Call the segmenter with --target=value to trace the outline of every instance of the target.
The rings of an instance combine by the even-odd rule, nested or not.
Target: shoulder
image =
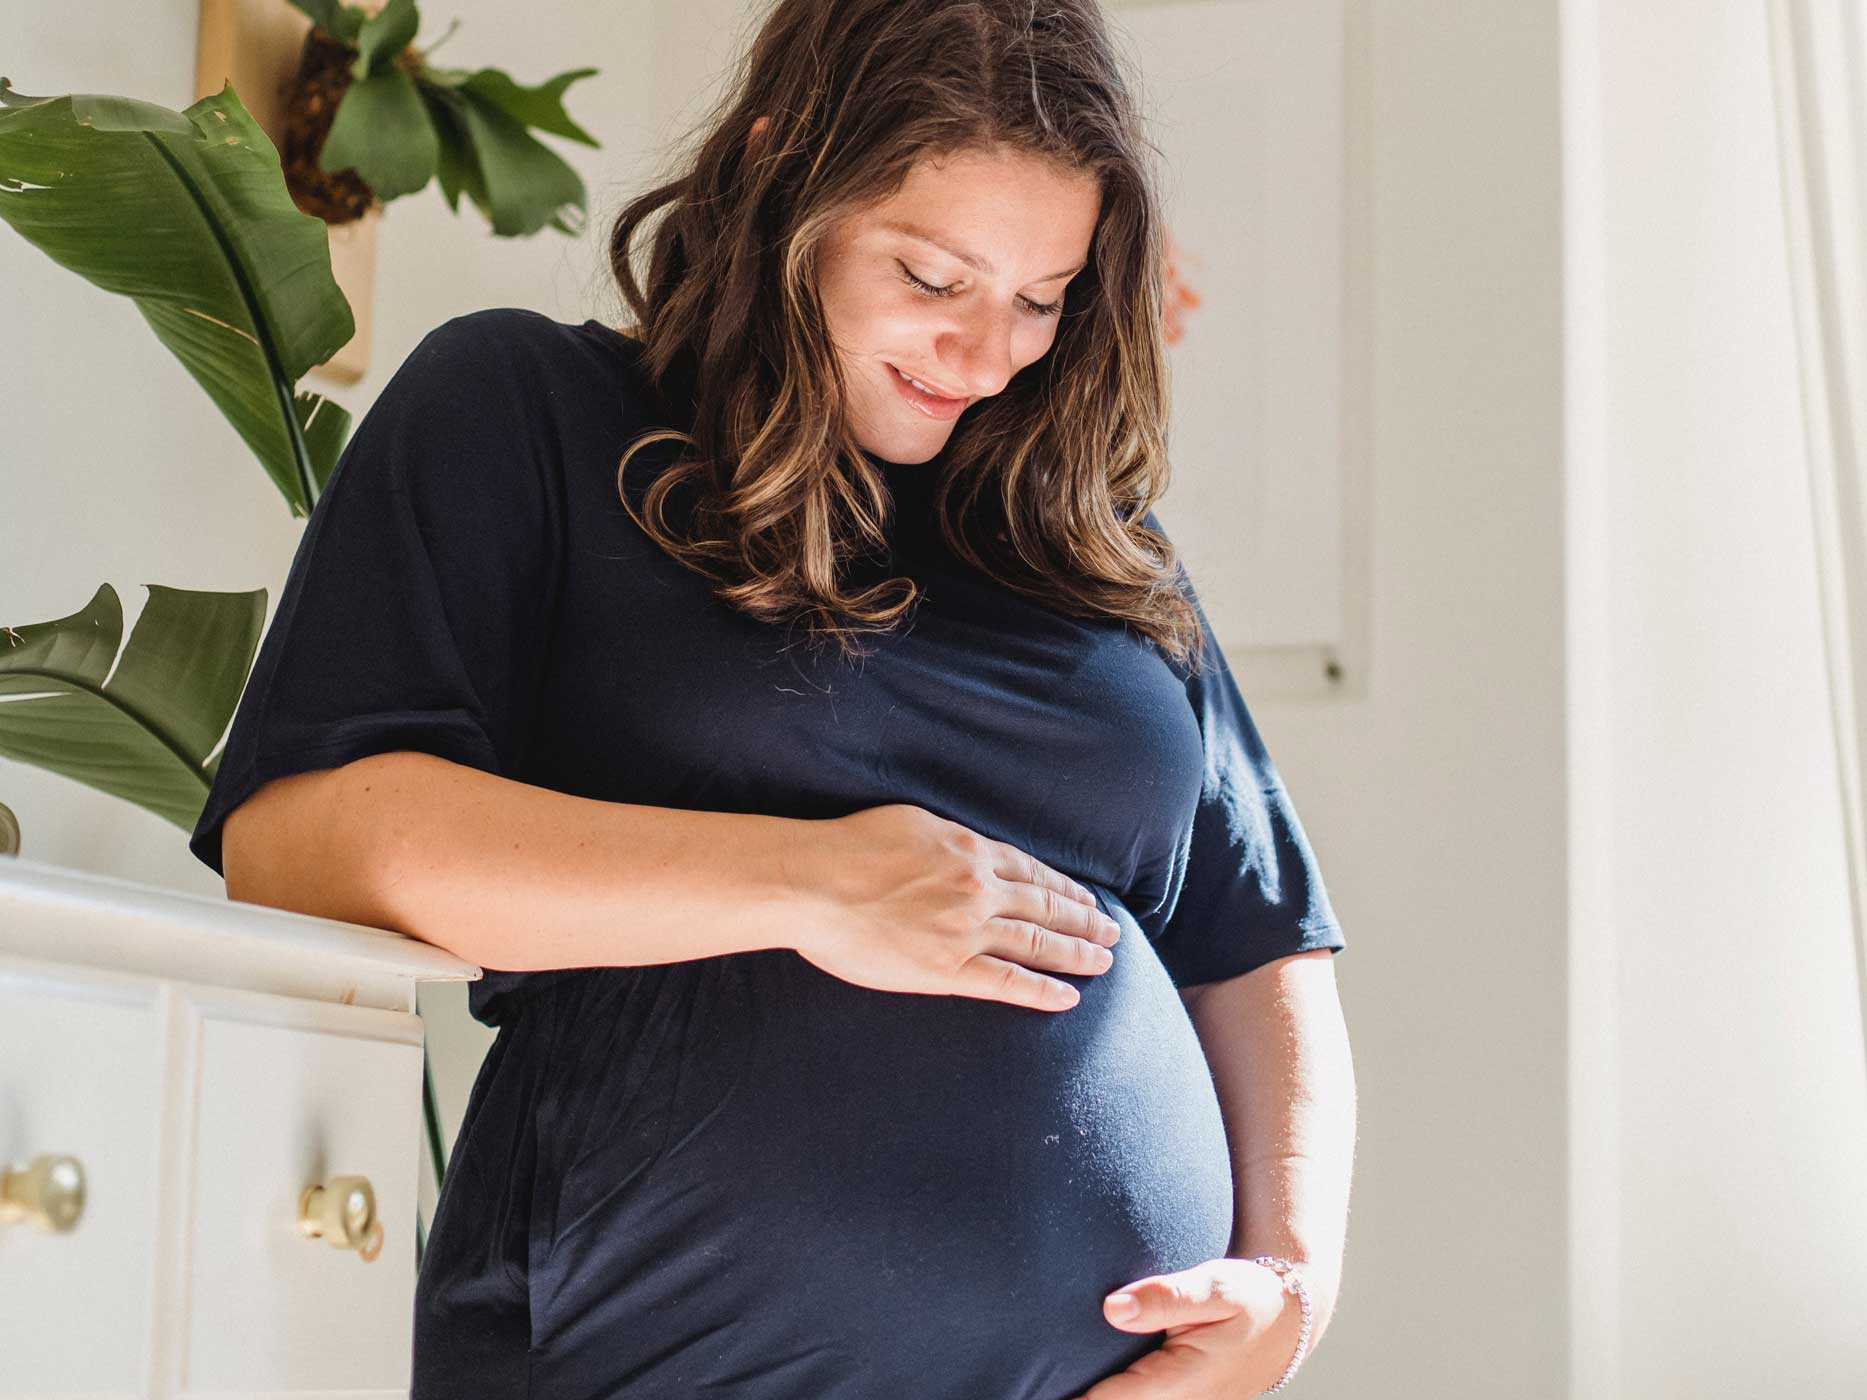
[[[562,322],[530,308],[503,306],[473,310],[452,317],[429,330],[416,347],[416,356],[468,368],[513,373],[533,368],[569,368],[592,360],[593,353],[607,350],[613,358],[633,343],[591,321],[581,325]],[[596,334],[611,336],[617,344],[607,346]]]
[[[564,322],[528,307],[500,306],[467,311],[440,323],[425,334],[398,373],[417,382],[446,381],[450,398],[474,401],[481,413],[513,412],[534,423],[548,423],[571,440],[587,433],[613,434],[618,421],[652,418],[659,401],[643,363],[641,343],[593,318],[580,323]]]

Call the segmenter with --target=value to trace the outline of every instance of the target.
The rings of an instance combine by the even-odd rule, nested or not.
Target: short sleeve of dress
[[[1196,807],[1168,883],[1169,895],[1153,918],[1140,920],[1176,988],[1236,977],[1283,956],[1325,948],[1338,953],[1347,946],[1315,857],[1292,800],[1265,747],[1191,581],[1183,571],[1182,588],[1193,603],[1205,638],[1205,653],[1200,671],[1168,661],[1181,678],[1202,738],[1203,774]],[[1160,531],[1151,514],[1144,522]]]
[[[521,761],[554,605],[562,551],[562,485],[535,395],[551,392],[523,347],[545,318],[520,308],[493,308],[460,315],[430,331],[397,369],[352,434],[309,517],[230,729],[212,786],[189,841],[190,852],[221,875],[224,817],[267,781],[298,772],[336,767],[380,751],[421,750],[490,772],[512,775]]]

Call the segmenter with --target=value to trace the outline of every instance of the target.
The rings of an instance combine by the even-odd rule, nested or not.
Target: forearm
[[[376,874],[370,885],[373,922],[432,942],[484,967],[515,971],[665,963],[794,944],[798,920],[807,917],[787,876],[786,860],[802,822],[785,818],[596,801],[524,784],[422,753],[404,752],[363,759],[343,770],[345,819],[372,836],[361,852]]]
[[[1236,1190],[1234,1231],[1227,1254],[1237,1257],[1276,1255],[1304,1262],[1314,1310],[1311,1346],[1326,1326],[1340,1292],[1356,1125],[1356,1094],[1350,1047],[1327,950],[1281,959],[1240,977],[1202,986],[1190,1000],[1189,1012],[1212,1071],[1226,1129]]]

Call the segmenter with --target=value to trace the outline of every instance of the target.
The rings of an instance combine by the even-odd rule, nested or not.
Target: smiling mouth
[[[962,401],[966,396],[947,393],[907,375],[897,367],[890,364],[890,369],[905,381],[914,384],[924,392],[934,397],[954,401]]]

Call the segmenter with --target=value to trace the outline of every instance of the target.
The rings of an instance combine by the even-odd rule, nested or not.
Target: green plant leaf
[[[555,228],[571,227],[581,231],[585,202],[584,185],[572,166],[526,132],[523,126],[499,108],[463,88],[452,91],[459,102],[458,110],[480,168],[494,232],[501,236],[527,236],[548,223]]]
[[[286,189],[276,150],[229,85],[178,113],[134,99],[92,95],[25,98],[0,76],[0,218],[58,263],[109,292],[129,297],[156,334],[221,410],[284,495],[294,516],[307,516],[329,467],[328,442],[309,443],[303,430],[323,399],[294,393],[295,381],[334,354],[356,334],[352,311],[332,276],[326,225],[296,208]]]
[[[336,0],[288,0],[291,4],[305,14],[320,28],[338,40],[354,47],[361,27],[369,14],[359,7],[341,4]]]
[[[294,397],[294,411],[310,462],[315,488],[314,498],[321,495],[348,439],[352,417],[348,410],[332,400],[311,392],[299,392]]]
[[[266,592],[218,593],[145,585],[150,595],[119,661],[124,616],[115,590],[106,582],[79,613],[44,623],[0,628],[0,755],[43,768],[135,804],[191,832],[219,764],[206,761],[237,706],[259,644],[266,611]]]
[[[320,167],[330,174],[353,168],[383,202],[420,190],[436,173],[439,141],[427,109],[410,74],[393,66],[377,74],[353,82],[347,87],[317,160]]]
[[[562,94],[572,82],[598,73],[596,68],[571,69],[533,88],[520,86],[504,72],[495,68],[483,68],[465,76],[456,86],[497,107],[523,125],[599,148],[600,143],[569,118],[562,105]]]
[[[419,15],[413,0],[388,0],[381,10],[364,20],[356,36],[357,58],[352,66],[352,76],[359,80],[384,71],[392,65],[394,59],[414,38],[419,26]]]
[[[418,86],[427,105],[438,139],[437,178],[451,211],[458,212],[458,195],[464,191],[478,208],[490,219],[491,215],[477,158],[465,134],[461,118],[455,115],[455,108],[461,100],[451,93],[420,82]]]

